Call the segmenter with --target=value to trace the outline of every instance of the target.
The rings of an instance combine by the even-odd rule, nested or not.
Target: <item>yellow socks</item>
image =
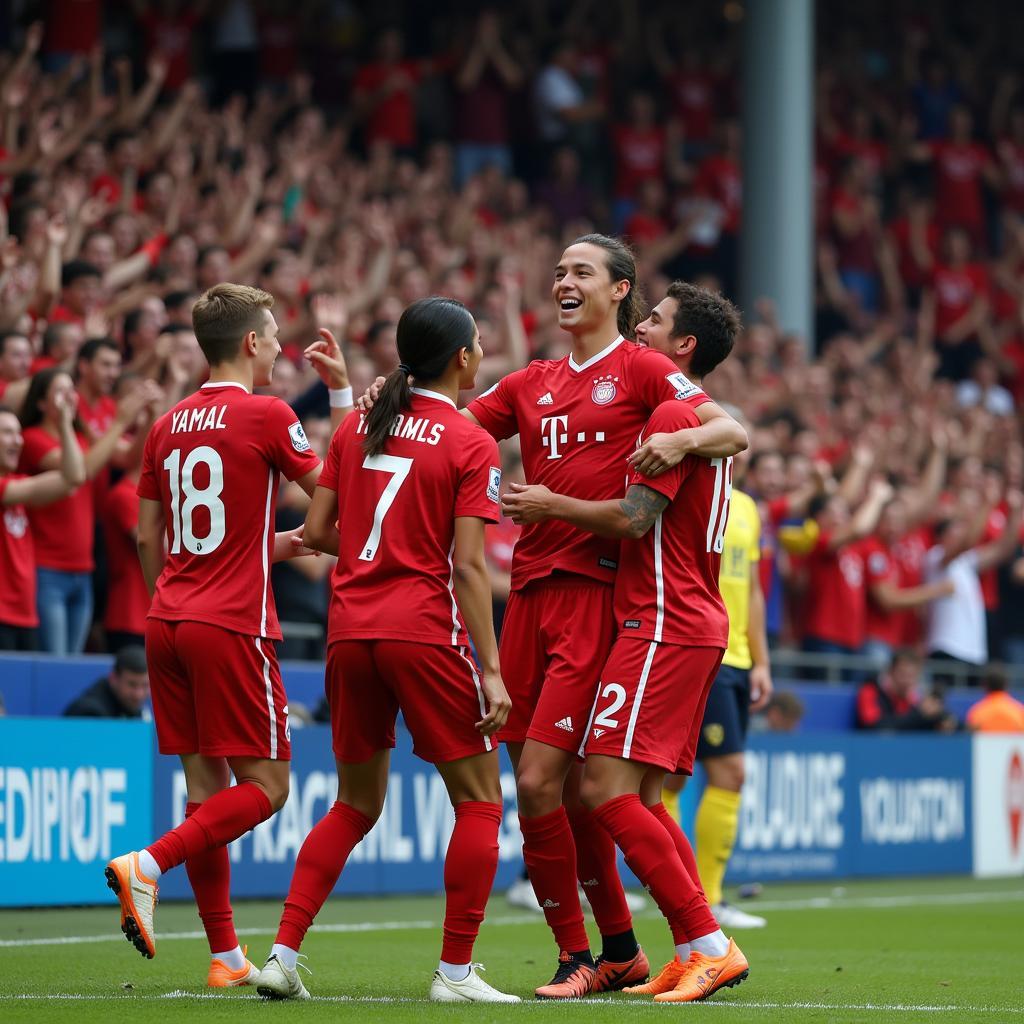
[[[737,834],[741,794],[708,785],[704,790],[695,820],[696,858],[701,881],[710,904],[714,906],[722,901],[722,885],[727,865],[732,853]]]

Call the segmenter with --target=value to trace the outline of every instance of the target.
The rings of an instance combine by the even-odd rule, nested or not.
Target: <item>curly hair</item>
[[[690,367],[693,377],[702,378],[713,371],[731,352],[742,327],[741,313],[737,307],[720,293],[685,282],[675,281],[668,287],[667,296],[677,302],[677,308],[673,318],[672,337],[692,335],[698,340]]]

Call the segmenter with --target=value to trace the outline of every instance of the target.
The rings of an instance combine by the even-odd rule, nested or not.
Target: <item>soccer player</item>
[[[477,974],[471,955],[498,864],[498,835],[503,809],[495,734],[508,717],[509,700],[501,675],[492,619],[490,581],[484,557],[485,523],[497,522],[501,464],[496,441],[457,412],[458,393],[473,386],[482,355],[477,327],[467,308],[453,299],[434,297],[416,301],[401,314],[396,341],[402,363],[387,379],[370,414],[350,417],[335,434],[306,522],[305,542],[337,557],[329,624],[326,681],[339,783],[337,801],[306,838],[299,853],[276,940],[256,985],[264,998],[309,999],[296,967],[301,941],[341,874],[349,854],[375,824],[384,803],[398,710],[412,734],[415,754],[437,766],[455,810],[455,826],[445,860],[446,913],[440,962],[431,982],[430,999],[443,1002],[520,1002],[519,997],[496,991]],[[467,651],[470,636],[483,669],[479,672]]]
[[[719,586],[729,617],[728,645],[705,708],[696,755],[706,771],[707,781],[696,815],[696,860],[699,878],[715,917],[721,926],[729,929],[764,927],[766,919],[746,913],[722,900],[722,883],[737,835],[741,792],[744,780],[744,755],[749,715],[765,707],[773,692],[765,623],[765,603],[760,581],[760,519],[753,498],[733,486],[722,552]],[[677,797],[687,777],[674,774],[667,779],[664,803],[678,820]],[[747,461],[742,454],[734,460],[734,481],[744,472]]]
[[[201,296],[193,310],[194,331],[210,368],[208,382],[161,417],[147,436],[139,485],[138,550],[152,602],[146,626],[146,648],[160,753],[180,755],[187,786],[186,820],[143,850],[118,856],[106,866],[107,884],[120,898],[123,933],[146,958],[155,956],[154,910],[160,875],[184,862],[212,952],[207,984],[216,988],[250,983],[259,974],[238,945],[229,896],[230,868],[226,845],[274,814],[288,795],[290,748],[287,703],[272,641],[281,638],[270,581],[269,563],[305,552],[294,532],[275,535],[271,527],[281,474],[312,495],[322,467],[292,410],[278,398],[253,395],[253,388],[268,385],[280,350],[271,294],[246,286],[220,283]],[[306,354],[324,374],[324,360],[339,353],[332,337],[323,330]],[[348,383],[335,371],[331,385],[336,394]]]
[[[560,952],[553,981],[537,989],[538,998],[577,998],[591,991],[611,991],[645,978],[650,966],[635,940],[610,838],[577,799],[578,770],[571,772],[581,751],[601,669],[613,641],[612,586],[619,560],[619,544],[559,522],[526,525],[513,554],[512,587],[500,640],[513,708],[502,735],[516,769],[524,860]],[[679,443],[700,456],[726,457],[746,447],[746,433],[662,354],[627,340],[640,318],[635,263],[628,249],[615,238],[594,234],[578,238],[561,255],[552,289],[560,327],[571,336],[572,354],[560,360],[537,360],[506,377],[463,411],[499,440],[519,434],[526,480],[591,500],[611,499],[621,494],[625,460],[649,416],[665,400],[695,406],[699,422],[685,429]],[[577,877],[586,889],[604,947],[595,966],[577,892]]]
[[[615,589],[615,623],[619,633],[602,672],[597,695],[586,726],[586,762],[580,792],[582,800],[623,851],[627,863],[647,887],[670,924],[677,955],[650,984],[627,987],[628,992],[653,994],[662,1002],[695,1001],[744,979],[749,971],[745,956],[721,932],[702,891],[690,844],[659,801],[666,771],[691,772],[704,705],[727,645],[728,621],[718,581],[731,489],[731,460],[687,458],[655,480],[634,471],[625,499],[596,502],[554,493],[541,485],[513,485],[502,506],[515,522],[532,523],[552,517],[606,538],[625,538]],[[716,293],[677,282],[636,333],[652,347],[671,354],[682,372],[701,378],[730,353],[741,324],[736,309]],[[693,409],[674,400],[656,408],[642,436],[692,427],[699,421]]]

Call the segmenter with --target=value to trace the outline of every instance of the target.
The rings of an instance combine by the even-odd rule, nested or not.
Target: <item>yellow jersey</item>
[[[729,638],[723,664],[742,669],[748,669],[753,665],[748,636],[752,566],[760,560],[760,518],[755,502],[748,494],[733,489],[724,540],[720,571],[720,591],[729,616]]]

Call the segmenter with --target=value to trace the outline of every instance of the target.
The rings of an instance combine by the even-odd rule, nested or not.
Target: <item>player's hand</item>
[[[485,736],[491,736],[501,728],[507,720],[511,707],[511,701],[499,672],[482,672],[482,690],[487,702],[488,711],[484,718],[475,724],[475,728]]]
[[[379,397],[381,389],[386,381],[386,377],[378,376],[375,380],[360,397],[356,401],[356,406],[364,413],[369,413]]]
[[[512,482],[502,499],[502,513],[518,525],[540,522],[550,518],[554,494],[544,485],[529,485]]]
[[[683,429],[675,434],[661,433],[654,433],[645,441],[643,445],[630,455],[627,461],[636,472],[649,477],[655,477],[676,466],[692,448],[689,438],[691,430],[697,428]]]
[[[328,389],[337,389],[349,387],[349,379],[347,366],[340,346],[331,331],[321,327],[318,331],[320,339],[307,347],[304,352],[304,356],[314,368]]]
[[[770,665],[756,665],[751,668],[749,673],[750,689],[750,712],[760,712],[767,704],[774,691],[771,675]]]

